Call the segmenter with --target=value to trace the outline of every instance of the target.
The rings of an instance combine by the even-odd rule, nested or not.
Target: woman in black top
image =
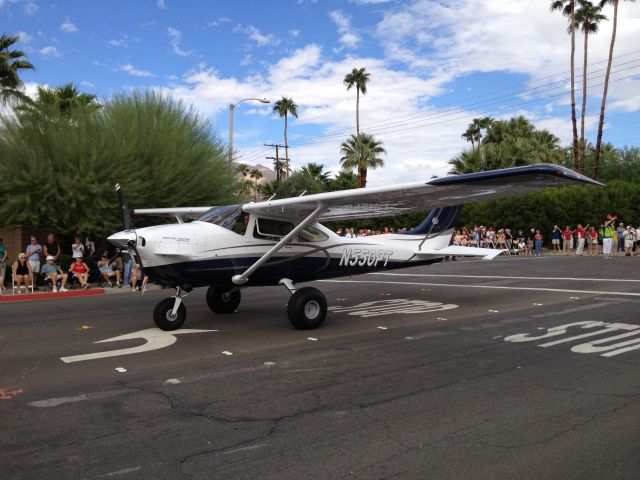
[[[22,293],[21,284],[23,283],[26,289],[25,293],[29,290],[32,274],[32,270],[30,265],[26,258],[26,253],[20,253],[17,260],[13,263],[13,276],[15,280],[15,283],[19,293]]]

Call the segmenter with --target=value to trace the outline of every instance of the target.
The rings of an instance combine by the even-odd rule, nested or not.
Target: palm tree
[[[587,94],[587,69],[588,47],[588,35],[597,33],[599,28],[599,22],[608,18],[601,13],[602,6],[597,6],[586,0],[579,0],[580,7],[575,14],[575,18],[576,22],[584,33],[584,48],[583,71],[582,110],[581,108],[581,126],[579,152],[579,166],[581,167],[584,161],[585,151],[585,142],[584,129]]]
[[[260,186],[259,181],[263,176],[262,170],[255,168],[250,171],[249,175],[252,186],[253,196],[254,200],[258,201],[257,200],[258,195],[260,191]]]
[[[551,6],[551,11],[560,10],[564,16],[569,17],[569,26],[567,30],[570,35],[571,39],[570,68],[570,81],[571,103],[571,112],[573,135],[573,152],[574,168],[579,171],[578,146],[577,121],[576,116],[575,87],[575,28],[576,24],[575,19],[575,0],[553,0]]]
[[[28,98],[18,89],[23,83],[19,76],[19,70],[33,70],[35,67],[29,62],[25,60],[26,54],[18,50],[8,50],[19,40],[19,36],[4,34],[0,36],[0,95],[3,105],[12,98],[24,100]]]
[[[595,151],[593,177],[594,178],[598,179],[599,169],[601,148],[606,101],[611,67],[614,47],[616,37],[618,8],[619,0],[603,0],[599,3],[601,7],[607,3],[611,3],[614,9],[612,27],[612,32],[609,50],[608,62],[606,72],[602,99],[600,112]]]
[[[483,159],[479,150],[473,149],[471,151],[467,150],[464,151],[447,162],[452,166],[448,173],[451,174],[461,174],[477,172],[485,170],[483,166]]]
[[[288,146],[287,139],[288,113],[298,118],[297,109],[297,105],[292,99],[283,96],[282,99],[277,101],[273,107],[273,111],[278,113],[281,118],[284,117],[285,121],[284,133],[285,155],[285,165],[284,170],[287,176],[289,171],[290,171],[289,164]]]
[[[384,166],[384,160],[378,155],[386,154],[386,150],[382,147],[382,142],[378,141],[370,134],[363,133],[359,135],[353,135],[346,141],[341,144],[341,152],[343,156],[340,161],[343,170],[352,170],[357,167],[358,175],[358,188],[365,188],[367,181],[367,172],[369,168],[373,169]]]
[[[367,72],[365,67],[357,69],[355,67],[350,73],[346,75],[343,81],[349,91],[354,85],[356,88],[357,99],[356,104],[356,136],[360,136],[359,121],[359,97],[361,92],[364,96],[366,93],[366,87],[371,74]]]
[[[324,172],[324,165],[311,162],[301,168],[301,171],[307,174],[313,178],[313,179],[317,180],[326,186],[328,184],[330,172]]]

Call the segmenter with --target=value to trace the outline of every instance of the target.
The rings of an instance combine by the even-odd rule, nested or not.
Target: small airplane
[[[290,293],[287,309],[288,319],[295,328],[304,330],[320,327],[327,313],[327,300],[321,291],[312,287],[296,288],[296,283],[436,263],[448,256],[478,256],[491,260],[503,250],[449,245],[461,204],[522,194],[550,186],[582,184],[603,185],[598,182],[564,167],[548,164],[526,166],[437,178],[428,181],[373,188],[347,190],[218,207],[196,207],[129,210],[121,187],[117,186],[125,229],[107,238],[114,245],[134,251],[146,276],[153,282],[176,289],[175,295],[159,302],[153,312],[154,323],[160,329],[168,331],[179,329],[187,319],[183,297],[195,288],[207,286],[206,303],[216,315],[235,312],[241,300],[241,289],[253,286],[283,285]],[[319,221],[344,221],[362,218],[383,217],[424,211],[432,208],[423,223],[405,233],[376,235],[354,238],[342,237],[322,225]],[[131,229],[131,214],[174,215],[178,223]],[[194,221],[184,222],[188,216],[200,214]]]

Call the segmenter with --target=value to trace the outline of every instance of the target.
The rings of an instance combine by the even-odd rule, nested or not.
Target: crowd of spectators
[[[11,273],[14,290],[19,294],[25,294],[41,287],[56,292],[65,292],[76,283],[83,289],[89,289],[92,281],[100,286],[104,284],[119,288],[128,284],[134,292],[143,290],[147,279],[143,274],[140,266],[128,252],[119,250],[112,252],[104,250],[98,259],[95,254],[95,244],[88,238],[83,242],[81,236],[76,236],[66,259],[71,259],[67,269],[63,261],[65,257],[54,233],[48,233],[45,244],[40,244],[36,235],[31,235],[29,244],[25,247],[24,251],[17,254],[12,265]],[[6,269],[10,256],[3,241],[0,237],[0,290],[5,289]]]
[[[577,224],[575,228],[567,225],[562,229],[556,224],[550,233],[550,253],[555,255],[602,256],[607,259],[617,256],[631,256],[640,255],[640,225],[636,229],[631,225],[626,225],[622,222],[618,222],[616,227],[617,216],[609,216],[597,227],[588,225]],[[510,228],[497,229],[480,225],[470,229],[465,228],[455,231],[452,240],[453,245],[503,249],[509,254],[541,256],[545,238],[543,232],[539,229],[532,228],[524,230],[519,230],[514,234]]]

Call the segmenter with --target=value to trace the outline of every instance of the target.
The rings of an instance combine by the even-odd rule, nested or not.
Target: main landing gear
[[[290,323],[297,329],[302,330],[308,330],[318,328],[323,322],[326,316],[328,308],[326,298],[320,290],[312,287],[305,287],[300,289],[296,289],[292,281],[288,279],[283,279],[278,282],[286,287],[292,295],[289,300],[287,308],[287,312]]]
[[[287,312],[290,323],[298,330],[308,330],[318,328],[324,321],[328,310],[326,298],[322,292],[312,287],[297,289],[290,279],[282,279],[279,283],[285,286],[291,294],[287,308]],[[171,331],[179,329],[184,323],[186,319],[186,309],[182,300],[188,294],[183,294],[181,289],[177,287],[175,296],[161,300],[156,306],[153,312],[153,319],[156,326],[165,331]],[[234,312],[237,308],[241,300],[241,293],[239,287],[228,285],[215,285],[208,288],[206,295],[207,306],[216,314],[226,314]]]

